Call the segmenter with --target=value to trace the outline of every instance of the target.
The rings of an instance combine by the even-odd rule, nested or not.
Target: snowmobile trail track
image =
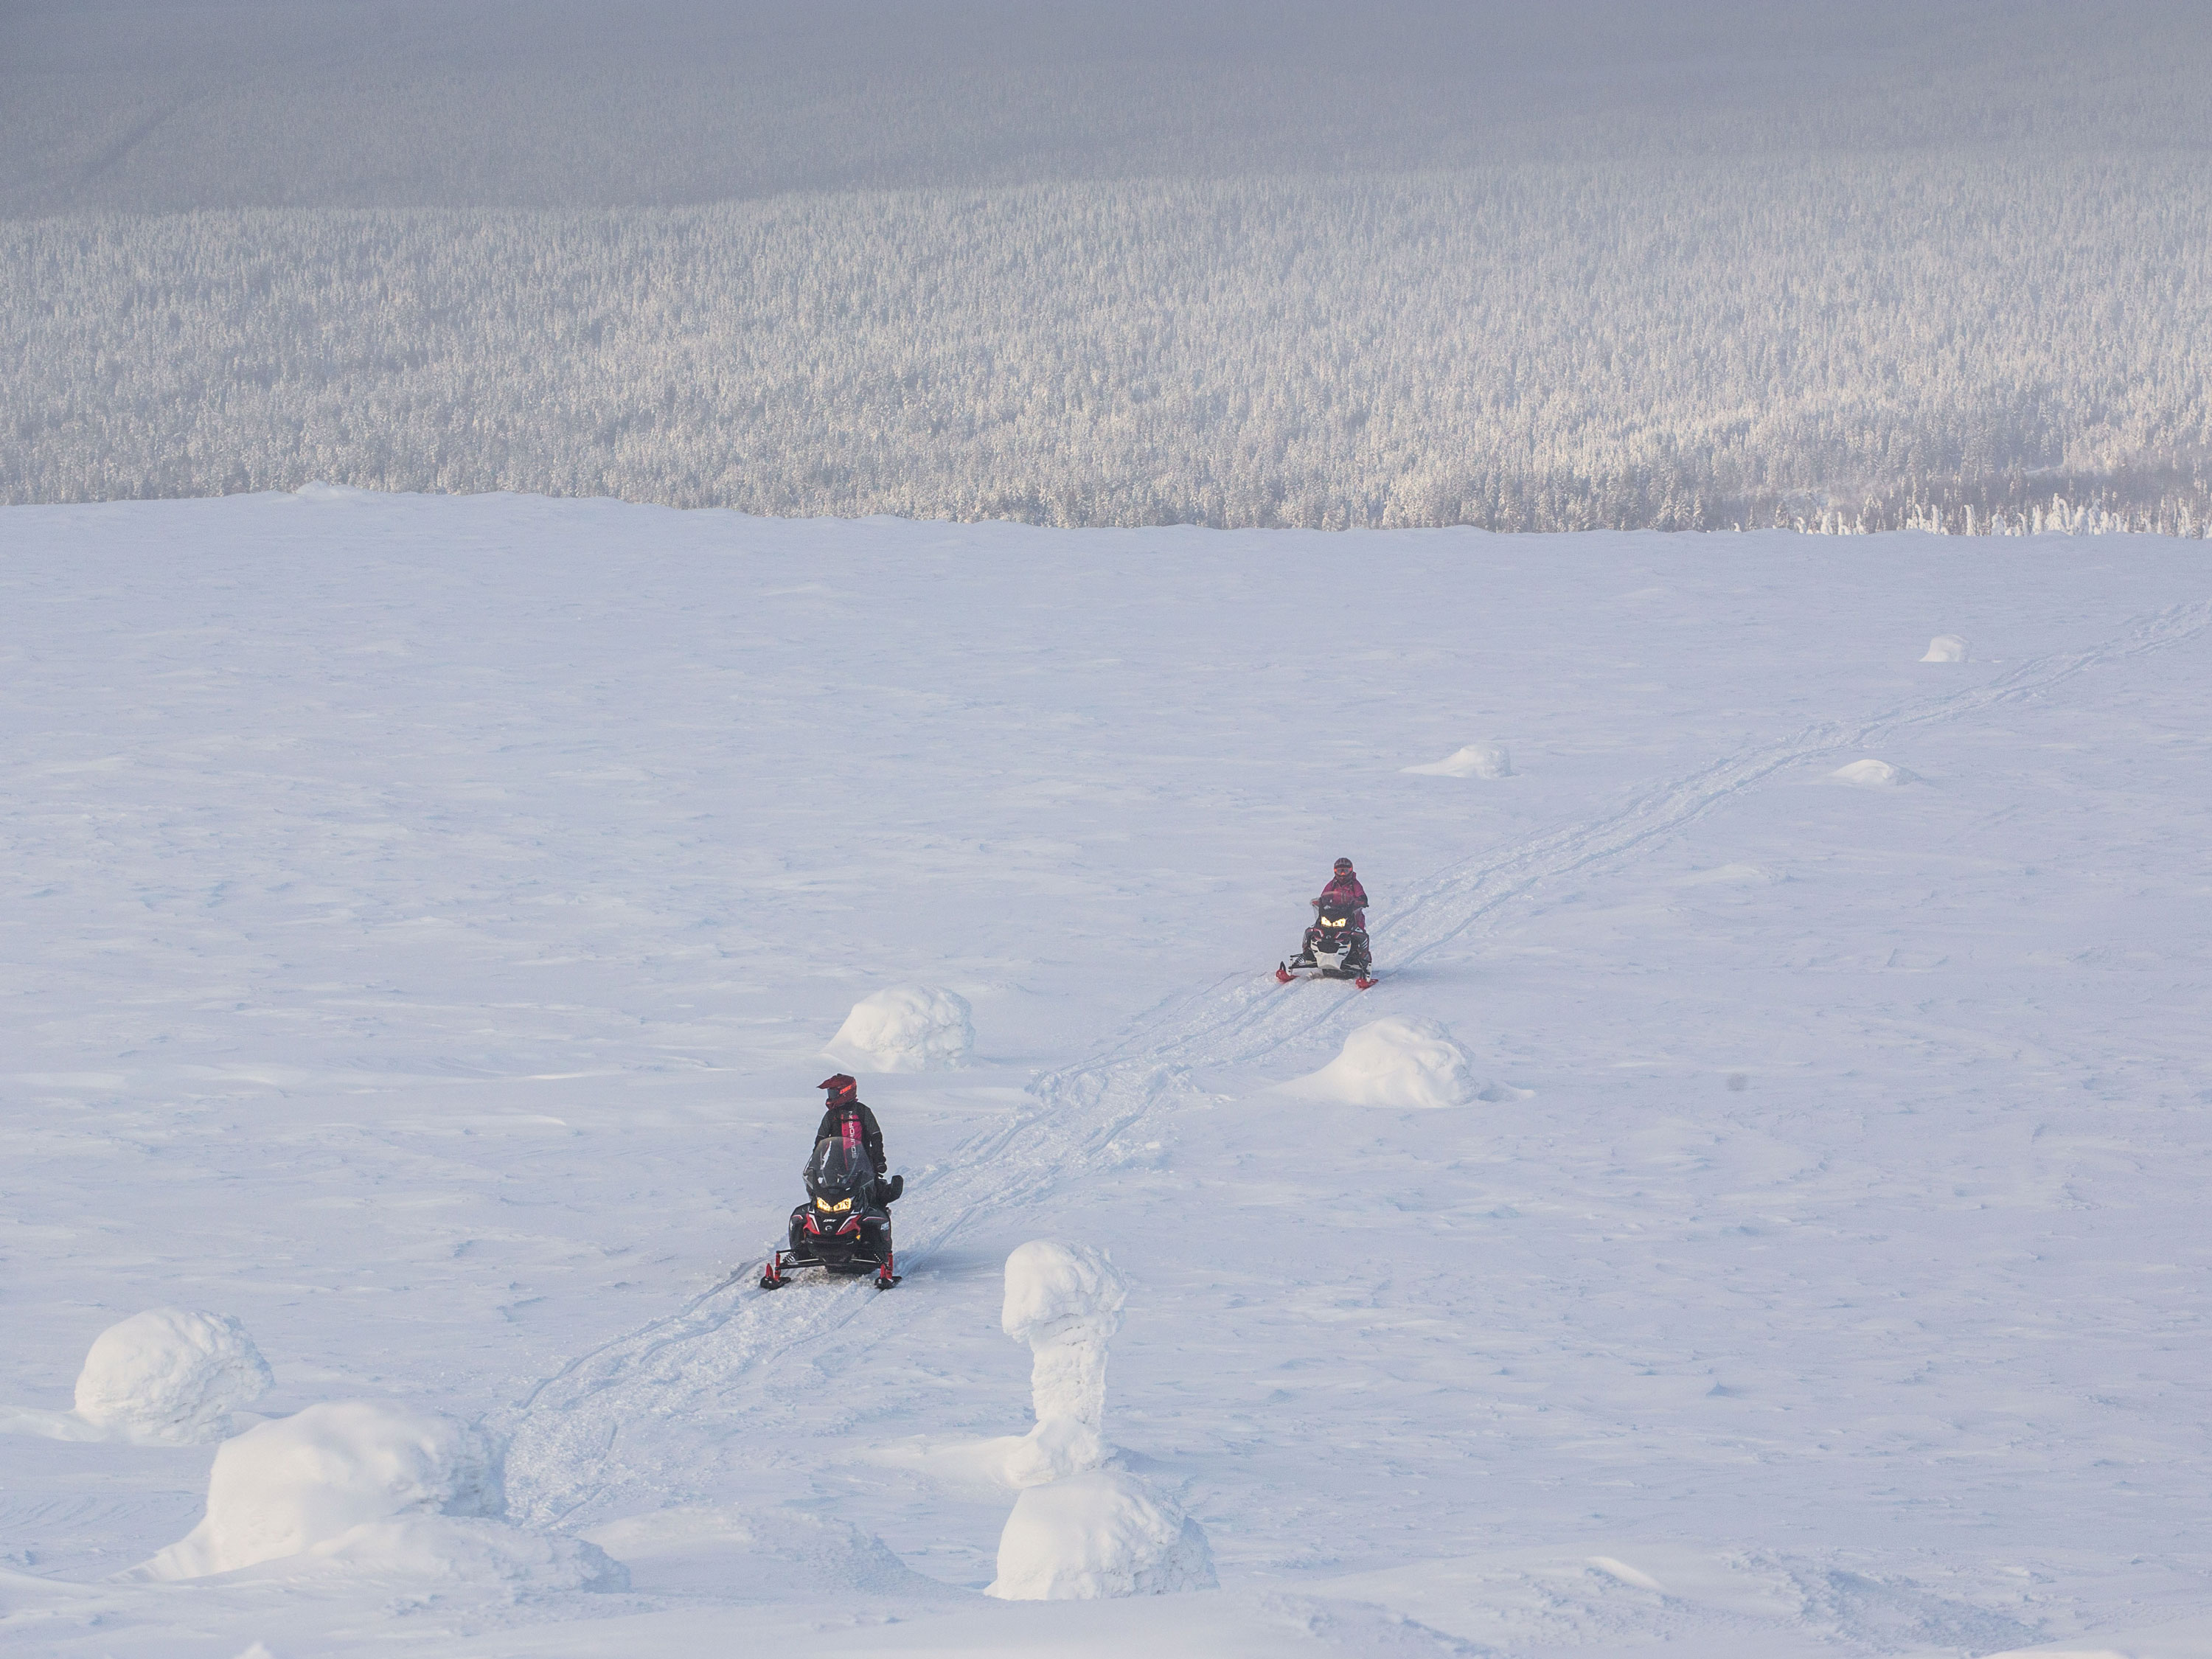
[[[925,1316],[927,1294],[887,1301],[863,1281],[798,1296],[767,1293],[743,1282],[739,1273],[666,1316],[573,1359],[492,1421],[510,1434],[509,1493],[519,1518],[556,1526],[706,1494],[717,1441],[726,1439],[771,1395],[777,1364],[864,1317],[903,1323]],[[920,1172],[900,1213],[902,1262],[921,1267],[981,1217],[1006,1206],[1009,1192],[1036,1194],[1121,1162],[1121,1141],[1194,1092],[1188,1075],[1194,1067],[1252,1064],[1359,1011],[1367,1018],[1383,1011],[1354,988],[1286,998],[1267,970],[1225,975],[1152,1006],[1089,1058],[1038,1079],[1021,1110],[975,1135],[943,1163]],[[1911,701],[1865,720],[1814,723],[1783,739],[1747,748],[1642,790],[1605,813],[1450,864],[1411,888],[1391,917],[1389,935],[1394,971],[1417,963],[1567,881],[1620,864],[1771,778],[1823,757],[2041,696],[2081,673],[2172,648],[2212,629],[2212,599],[2151,612],[2093,649],[2038,656],[1973,687]]]

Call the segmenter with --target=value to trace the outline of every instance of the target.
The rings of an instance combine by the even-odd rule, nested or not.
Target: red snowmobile
[[[872,1273],[878,1289],[888,1289],[902,1281],[895,1266],[888,1205],[903,1193],[903,1176],[893,1176],[887,1183],[878,1177],[866,1148],[857,1139],[831,1136],[818,1140],[804,1175],[808,1198],[789,1217],[788,1249],[777,1250],[765,1264],[759,1282],[764,1291],[781,1287],[792,1272],[818,1267],[831,1277],[855,1277]]]
[[[1357,909],[1348,904],[1324,901],[1318,906],[1316,921],[1306,932],[1299,954],[1290,961],[1279,963],[1275,977],[1283,983],[1303,978],[1350,979],[1363,991],[1375,984],[1368,933],[1358,925]]]

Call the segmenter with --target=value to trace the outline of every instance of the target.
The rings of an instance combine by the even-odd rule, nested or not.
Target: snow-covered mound
[[[1033,1406],[1039,1422],[1065,1417],[1099,1427],[1103,1411],[1107,1345],[1120,1328],[1127,1292],[1125,1284],[1104,1252],[1041,1239],[1025,1243],[1011,1254],[1006,1265],[1002,1328],[1010,1338],[1029,1343],[1033,1352]]]
[[[75,1411],[83,1420],[118,1437],[167,1444],[204,1443],[222,1439],[232,1431],[231,1414],[258,1401],[273,1383],[270,1370],[239,1321],[232,1316],[165,1307],[137,1314],[102,1332],[89,1348],[75,1388]]]
[[[1001,1534],[997,1577],[987,1593],[1008,1600],[1067,1600],[1154,1594],[1212,1587],[1216,1581],[1204,1533],[1173,1502],[1124,1470],[1101,1467],[1110,1455],[1101,1437],[1107,1346],[1121,1325],[1127,1287],[1105,1254],[1085,1247],[1034,1240],[1016,1249],[1006,1262],[1001,1328],[1033,1348],[1032,1394],[1037,1426],[1005,1458],[1006,1478],[1024,1487]]]
[[[1480,1097],[1465,1054],[1453,1042],[1446,1028],[1434,1020],[1393,1016],[1364,1024],[1347,1036],[1339,1057],[1320,1071],[1281,1086],[1284,1091],[1358,1105],[1389,1108],[1443,1108],[1467,1104]]]
[[[1401,769],[1405,773],[1417,775],[1499,779],[1513,775],[1509,752],[1504,745],[1493,742],[1480,742],[1462,747],[1440,762]]]
[[[1960,636],[1947,634],[1936,635],[1931,640],[1926,653],[1920,660],[1924,663],[1960,663],[1968,660],[1968,643]]]
[[[1030,1241],[1011,1253],[1006,1266],[1001,1328],[1009,1337],[1029,1343],[1032,1351],[1032,1404],[1036,1423],[1028,1435],[1005,1449],[1004,1478],[1016,1486],[1033,1486],[1102,1465],[1108,1455],[1102,1436],[1108,1345],[1119,1329],[1127,1291],[1108,1255],[1092,1249],[1048,1241]]]
[[[970,1005],[952,992],[916,986],[896,986],[878,991],[856,1003],[825,1051],[830,1058],[861,1072],[907,1073],[954,1068],[965,1063],[974,1046]]]
[[[1678,887],[1725,885],[1758,886],[1777,884],[1787,878],[1771,867],[1744,862],[1731,862],[1678,877],[1672,884]]]
[[[1024,1490],[1018,1498],[999,1542],[996,1577],[986,1593],[1005,1600],[1074,1600],[1171,1593],[1212,1588],[1217,1583],[1209,1547],[1202,1531],[1174,1501],[1122,1470],[1100,1469]]]
[[[210,1471],[205,1516],[190,1534],[144,1565],[144,1576],[161,1579],[197,1578],[297,1558],[403,1576],[532,1583],[541,1587],[603,1588],[622,1583],[622,1570],[592,1545],[532,1534],[506,1524],[497,1459],[483,1433],[452,1418],[392,1402],[355,1401],[312,1406],[293,1417],[264,1423],[223,1443]]]
[[[1830,775],[1832,780],[1856,787],[1879,788],[1893,787],[1911,781],[1912,774],[1879,759],[1868,757],[1838,769]]]

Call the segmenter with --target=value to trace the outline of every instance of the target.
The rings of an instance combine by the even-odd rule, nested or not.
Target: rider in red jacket
[[[1313,902],[1316,909],[1325,904],[1347,904],[1354,908],[1353,924],[1363,933],[1367,929],[1364,911],[1368,897],[1348,857],[1335,860],[1331,878],[1320,897]]]

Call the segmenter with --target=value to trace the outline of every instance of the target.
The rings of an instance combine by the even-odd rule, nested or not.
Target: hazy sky
[[[1586,0],[1465,3],[1009,3],[977,0],[811,0],[808,5],[557,0],[238,0],[237,3],[6,0],[0,8],[0,214],[270,205],[598,204],[694,202],[802,189],[1120,177],[1452,167],[1593,152],[1704,155],[1815,149],[1978,145],[2118,151],[2212,143],[2212,9],[2193,0],[1838,0],[1838,3]]]

